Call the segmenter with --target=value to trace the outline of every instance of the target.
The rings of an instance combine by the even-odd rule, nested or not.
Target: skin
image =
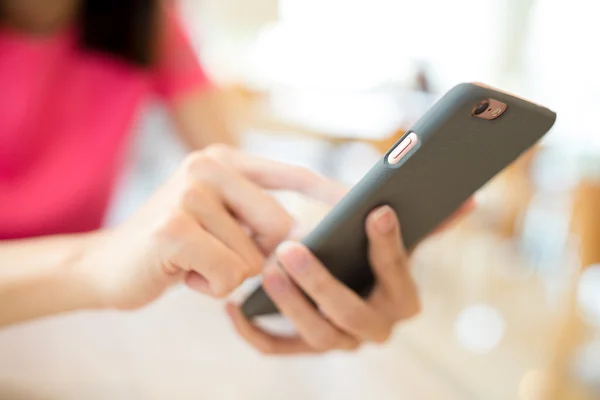
[[[191,149],[202,149],[210,145],[219,143],[234,146],[238,145],[238,137],[230,128],[227,123],[226,114],[227,114],[223,93],[217,88],[206,89],[193,91],[174,100],[169,106],[169,113],[177,128],[178,135],[185,145]]]
[[[344,187],[304,169],[251,156],[227,146],[219,145],[189,155],[171,179],[127,221],[118,227],[91,233],[12,241],[0,243],[0,326],[82,309],[137,309],[152,303],[171,287],[182,283],[203,294],[220,298],[228,295],[247,278],[261,273],[266,259],[275,251],[280,265],[269,264],[264,271],[266,289],[283,312],[295,325],[299,334],[297,338],[280,338],[262,331],[243,318],[237,306],[229,305],[228,310],[239,333],[260,351],[270,354],[287,354],[303,352],[322,352],[335,349],[353,349],[365,341],[383,342],[388,338],[394,324],[415,314],[419,309],[418,292],[408,270],[408,255],[402,246],[399,224],[393,212],[386,206],[374,211],[367,219],[366,229],[370,242],[370,257],[378,283],[371,297],[364,301],[329,275],[325,269],[301,243],[286,241],[295,224],[292,218],[265,190],[290,190],[333,204],[347,191]],[[319,312],[303,298],[295,285],[306,291],[318,304]]]
[[[192,289],[210,296],[224,297],[248,277],[261,273],[266,259],[275,251],[279,263],[268,265],[264,271],[265,288],[286,317],[292,321],[298,330],[298,337],[288,338],[273,336],[253,325],[242,316],[238,306],[230,304],[227,308],[236,329],[253,347],[266,354],[314,353],[338,349],[354,349],[364,342],[384,342],[397,322],[413,316],[420,308],[417,290],[408,270],[408,253],[402,246],[400,225],[393,211],[385,206],[370,213],[365,226],[369,239],[370,259],[378,282],[372,295],[364,301],[331,276],[301,243],[285,241],[293,225],[291,218],[264,189],[292,190],[333,204],[346,193],[345,188],[303,169],[248,156],[225,146],[209,146],[215,142],[235,144],[236,139],[226,128],[216,91],[198,91],[176,100],[170,109],[183,140],[192,148],[208,148],[190,155],[169,182],[124,224],[114,229],[85,234],[61,236],[0,243],[0,326],[82,309],[137,309],[155,301],[171,286],[184,282]],[[77,0],[8,0],[3,3],[4,23],[36,35],[48,35],[71,24],[78,5]],[[318,305],[318,310],[303,298],[298,287],[308,293]]]
[[[272,336],[249,323],[235,307],[229,306],[228,310],[239,333],[250,343],[261,351],[272,354],[311,353],[338,349],[345,350],[354,350],[363,342],[383,343],[388,339],[395,323],[418,313],[420,306],[416,288],[408,268],[408,255],[399,244],[401,240],[399,226],[393,210],[385,206],[374,211],[367,220],[366,229],[369,239],[369,254],[375,276],[379,283],[369,299],[364,300],[333,277],[317,259],[300,243],[284,242],[277,251],[279,264],[270,265],[264,272],[264,288],[276,304],[279,310],[292,321],[298,332],[298,337],[288,338]],[[301,295],[300,288],[317,304],[317,309]]]
[[[337,185],[302,168],[277,163],[250,156],[221,144],[189,155],[171,179],[160,189],[127,221],[118,227],[92,233],[0,242],[0,326],[80,309],[138,309],[156,300],[170,287],[182,283],[203,294],[220,298],[226,296],[247,278],[259,274],[267,257],[288,235],[295,222],[276,200],[264,190],[274,189],[289,190],[325,198]]]
[[[249,344],[264,354],[273,355],[327,352],[333,350],[354,350],[366,342],[383,343],[387,341],[397,323],[412,317],[421,311],[418,290],[409,270],[409,253],[402,245],[400,224],[393,210],[386,205],[373,211],[366,220],[365,227],[369,242],[369,258],[376,280],[375,288],[368,299],[363,299],[332,276],[304,245],[296,242],[285,242],[276,250],[278,261],[266,267],[263,274],[265,290],[285,317],[291,321],[298,331],[295,337],[273,335],[259,328],[246,319],[238,305],[228,304],[227,310],[236,330]],[[469,200],[439,228],[438,232],[448,227],[474,208],[474,200]],[[316,303],[316,307],[309,303],[299,289],[303,291]]]
[[[213,144],[220,143],[234,146],[238,144],[238,139],[226,123],[225,112],[222,96],[218,88],[193,90],[173,100],[168,106],[169,115],[177,128],[177,133],[185,144],[191,149],[201,149]],[[71,25],[76,17],[80,0],[1,0],[0,5],[3,18],[0,22],[12,28],[34,36],[46,36],[51,35]]]

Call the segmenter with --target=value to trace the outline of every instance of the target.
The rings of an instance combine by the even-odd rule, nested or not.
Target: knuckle
[[[206,206],[212,199],[212,194],[210,190],[206,187],[202,185],[188,185],[183,192],[181,198],[181,203],[184,208],[194,210],[198,209],[200,204]]]
[[[231,291],[231,290],[226,284],[220,283],[214,283],[212,286],[212,292],[215,298],[222,299],[228,296]]]
[[[217,160],[222,161],[226,160],[228,156],[232,153],[233,149],[229,146],[225,144],[221,143],[217,143],[209,146],[203,151],[210,157]]]
[[[395,317],[397,321],[409,319],[417,315],[421,312],[421,303],[419,297],[415,294],[413,295],[404,297],[404,298],[395,302],[396,303],[395,310],[396,310]]]
[[[212,157],[205,151],[199,151],[193,152],[186,156],[183,162],[183,167],[184,173],[192,176],[196,176],[200,173],[208,173],[217,171],[223,166],[216,159]]]
[[[260,341],[254,344],[254,345],[260,354],[268,356],[268,355],[272,355],[275,353],[275,349],[271,342],[267,341]]]
[[[250,268],[247,264],[244,263],[241,267],[234,269],[234,271],[231,278],[230,285],[230,290],[234,290],[242,284],[248,276]]]
[[[403,247],[398,247],[393,253],[391,260],[394,264],[395,265],[404,266],[402,267],[407,267],[409,262],[409,258],[406,252]],[[403,246],[403,244],[398,242],[398,246]]]
[[[404,314],[404,318],[407,319],[407,318],[411,318],[421,313],[422,309],[421,303],[419,298],[417,296],[410,304],[406,309]]]
[[[247,277],[255,276],[259,274],[263,271],[264,259],[263,255],[262,257],[257,251],[255,255],[253,255],[249,256],[249,259],[247,269]]]
[[[386,254],[384,256],[382,261],[387,265],[395,269],[399,267],[406,267],[408,260],[406,256],[403,252],[396,250],[390,251]]]
[[[175,238],[179,238],[184,235],[188,230],[189,224],[189,220],[187,216],[182,212],[175,212],[166,218],[158,224],[154,231],[154,236],[161,240],[166,239],[170,240]]]
[[[219,281],[214,284],[213,292],[217,298],[223,298],[227,296],[241,285],[241,284],[246,278],[245,268],[243,266],[239,266],[233,268],[224,275],[222,277]]]
[[[358,350],[361,346],[361,342],[357,340],[353,339],[349,339],[345,341],[344,342],[343,346],[341,346],[342,349],[348,351],[354,351]]]
[[[323,273],[318,274],[313,274],[312,282],[308,283],[311,287],[311,293],[314,297],[318,297],[327,294],[329,291],[331,282],[330,281],[330,277]]]
[[[375,343],[382,344],[388,342],[392,334],[392,331],[391,326],[374,335],[373,340]]]
[[[289,233],[294,225],[295,221],[294,219],[278,201],[272,197],[266,197],[257,210],[264,223],[264,227],[265,233],[272,237],[279,240],[285,238]]]
[[[205,156],[202,152],[198,151],[194,151],[186,155],[181,165],[182,169],[186,172],[194,171],[204,162]]]
[[[278,229],[277,233],[280,237],[284,238],[285,237],[289,234],[295,223],[294,218],[290,215],[284,210],[282,209],[280,220],[281,221],[278,227]]]
[[[366,330],[369,326],[368,321],[363,311],[360,307],[355,306],[351,306],[346,308],[340,316],[340,321],[345,327],[350,329],[354,331],[362,331]]]
[[[283,210],[279,213],[273,212],[272,217],[274,222],[270,228],[271,230],[270,235],[274,245],[278,244],[282,241],[287,238],[292,229],[294,225],[294,221],[292,217]]]
[[[339,335],[330,329],[327,329],[316,332],[314,332],[309,342],[312,348],[319,352],[323,352],[337,348],[340,341]]]
[[[149,237],[151,245],[158,253],[163,260],[177,259],[189,242],[190,221],[184,213],[180,212],[176,212],[159,222],[150,232]]]

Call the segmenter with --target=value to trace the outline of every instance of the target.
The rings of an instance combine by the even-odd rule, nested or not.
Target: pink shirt
[[[74,32],[65,32],[49,38],[33,38],[0,29],[0,240],[4,239],[92,230],[99,228],[120,166],[124,148],[132,123],[143,100],[155,92],[168,102],[186,91],[209,85],[209,81],[197,61],[179,24],[173,18],[168,25],[166,45],[157,66],[147,71],[106,55],[85,51],[78,46]]]

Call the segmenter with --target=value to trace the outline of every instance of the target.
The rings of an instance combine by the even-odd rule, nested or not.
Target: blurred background
[[[477,193],[478,209],[451,230],[424,243],[414,255],[413,269],[422,291],[423,314],[399,327],[389,345],[367,348],[358,353],[274,360],[262,357],[239,341],[231,330],[220,303],[177,290],[152,307],[133,314],[85,313],[19,326],[0,332],[0,383],[22,396],[56,399],[401,399],[600,399],[600,136],[596,118],[600,104],[600,58],[593,39],[600,37],[600,2],[593,0],[183,0],[177,5],[201,62],[221,89],[228,120],[239,133],[242,146],[249,152],[311,168],[350,185],[358,181],[371,166],[443,93],[462,81],[479,81],[508,90],[550,107],[558,113],[557,124],[546,139]],[[172,172],[185,153],[161,104],[148,103],[137,125],[128,165],[115,194],[106,225],[123,221]],[[326,212],[320,205],[283,193],[281,199],[308,229]]]

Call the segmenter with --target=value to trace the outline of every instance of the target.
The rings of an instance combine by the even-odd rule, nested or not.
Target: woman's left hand
[[[318,353],[333,350],[354,350],[365,342],[383,343],[388,340],[396,323],[416,315],[420,309],[418,290],[409,270],[409,255],[402,244],[400,224],[393,210],[386,205],[373,211],[367,219],[365,228],[369,241],[369,259],[377,282],[373,291],[367,299],[362,298],[331,275],[328,271],[305,246],[297,242],[284,242],[277,250],[278,265],[274,263],[265,269],[263,283],[265,290],[281,312],[292,322],[298,333],[295,337],[276,336],[262,330],[248,321],[238,307],[230,304],[228,310],[237,331],[248,342],[264,354]],[[472,207],[473,203],[469,200],[455,215],[462,214]],[[316,307],[307,300],[300,288],[315,302]]]

